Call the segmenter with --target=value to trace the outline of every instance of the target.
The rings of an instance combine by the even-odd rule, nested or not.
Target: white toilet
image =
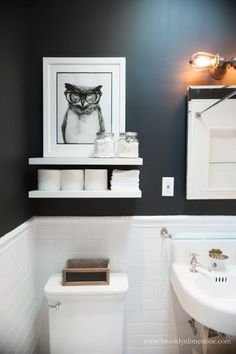
[[[121,273],[110,273],[110,285],[88,286],[61,286],[61,274],[56,274],[50,277],[45,287],[45,293],[48,300],[49,311],[50,349],[50,354],[122,354],[123,344],[124,301],[128,288],[128,280],[126,275]]]

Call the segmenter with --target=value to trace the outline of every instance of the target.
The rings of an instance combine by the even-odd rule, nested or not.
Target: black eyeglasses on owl
[[[72,85],[67,83],[65,85],[66,89],[64,93],[68,102],[73,105],[77,105],[80,103],[82,107],[85,105],[85,101],[88,104],[98,104],[100,100],[102,94],[101,89],[101,85],[91,89],[86,87]]]

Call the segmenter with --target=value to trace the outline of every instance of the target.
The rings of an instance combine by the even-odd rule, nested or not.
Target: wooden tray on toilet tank
[[[109,263],[109,259],[69,259],[66,263],[64,270],[63,268],[62,285],[66,286],[95,285],[109,285],[109,278],[110,274]]]

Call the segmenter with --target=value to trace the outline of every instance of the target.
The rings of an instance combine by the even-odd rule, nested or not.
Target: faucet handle
[[[196,262],[197,262],[197,256],[198,258],[199,254],[197,254],[193,252],[194,253],[190,253],[191,257],[192,255],[191,262],[191,263]]]
[[[194,253],[196,252],[193,252],[189,254],[193,257],[197,257],[201,255]]]

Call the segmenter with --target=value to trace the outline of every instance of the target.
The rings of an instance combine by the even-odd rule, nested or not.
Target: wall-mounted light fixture
[[[218,54],[213,54],[206,52],[198,52],[194,54],[189,62],[194,70],[203,70],[208,69],[209,72],[211,76],[215,79],[222,79],[230,67],[232,67],[236,70],[236,57],[234,57],[230,59],[226,59]]]

